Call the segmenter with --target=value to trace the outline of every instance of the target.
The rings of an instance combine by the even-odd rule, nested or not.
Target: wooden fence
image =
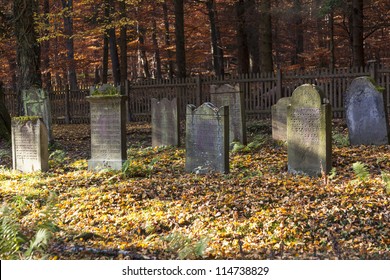
[[[369,67],[356,69],[348,68],[342,68],[331,71],[325,70],[283,72],[279,70],[274,73],[241,75],[224,79],[213,77],[204,77],[200,76],[183,79],[161,80],[149,80],[134,82],[127,82],[124,91],[128,98],[128,113],[130,121],[150,121],[151,107],[151,97],[161,99],[165,97],[170,99],[176,97],[179,101],[180,117],[184,117],[186,105],[191,104],[198,106],[205,102],[210,100],[210,86],[227,83],[238,84],[245,97],[245,106],[248,119],[259,119],[270,118],[271,106],[275,104],[279,98],[290,96],[296,87],[305,83],[315,84],[322,88],[332,105],[333,118],[344,118],[343,96],[352,80],[357,77],[371,75],[381,87],[385,88],[385,97],[390,111],[390,68],[384,68],[374,64]],[[54,88],[49,95],[51,102],[52,117],[54,123],[84,123],[89,122],[89,105],[85,98],[89,93],[89,86],[83,86],[78,90],[72,91],[67,88]],[[18,102],[15,94],[6,92],[4,98],[5,103],[11,115],[17,115]]]

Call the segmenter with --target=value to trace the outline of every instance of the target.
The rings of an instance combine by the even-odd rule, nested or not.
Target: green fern
[[[369,172],[367,166],[363,163],[359,162],[355,162],[352,166],[354,172],[359,181],[365,182],[369,177]]]
[[[1,222],[0,229],[0,259],[16,259],[21,246],[24,241],[19,232],[19,227],[12,217],[11,210],[6,206],[2,206],[0,210],[0,224]]]
[[[386,193],[389,194],[390,194],[390,173],[382,172],[382,179],[385,184],[386,189]]]
[[[52,235],[51,232],[46,229],[39,229],[36,233],[35,237],[30,241],[30,243],[29,247],[24,254],[24,257],[28,259],[32,259],[34,252],[38,252],[43,253],[44,251],[47,247],[50,239]]]

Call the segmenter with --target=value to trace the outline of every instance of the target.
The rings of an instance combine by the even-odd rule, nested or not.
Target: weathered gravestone
[[[230,144],[235,141],[237,141],[245,145],[246,145],[247,141],[246,130],[246,121],[244,101],[244,94],[240,90],[238,85],[232,86],[228,84],[225,84],[221,86],[212,85],[210,88],[210,100],[216,107],[229,106],[229,142]]]
[[[344,102],[347,124],[349,132],[350,145],[384,145],[389,144],[389,132],[388,119],[383,94],[373,83],[369,77],[360,77],[353,80],[346,93]]]
[[[193,172],[199,174],[203,174],[212,172],[229,173],[229,107],[225,106],[218,108],[211,103],[205,103],[197,108],[193,105],[188,105],[186,113],[186,163],[185,168],[187,172]]]
[[[279,99],[277,103],[276,104],[272,106],[272,135],[273,139],[283,141],[287,141],[287,108],[290,103],[290,97],[286,97]]]
[[[331,106],[327,101],[322,91],[314,85],[305,84],[295,89],[292,95],[290,104],[287,110],[287,134],[288,156],[288,171],[291,173],[303,173],[312,176],[320,175],[322,172],[327,173],[331,170]]]
[[[96,95],[92,96],[88,96],[87,100],[90,104],[90,112],[91,116],[90,120],[91,128],[91,158],[88,162],[88,169],[93,170],[105,168],[120,170],[127,157],[126,152],[126,112],[125,103],[126,97],[118,95]]]
[[[45,171],[49,170],[48,159],[48,132],[46,126],[40,118],[32,116],[30,117],[20,117],[12,118],[11,130],[12,138],[12,147],[13,169],[24,172]]]
[[[52,132],[51,113],[50,102],[48,94],[43,89],[37,88],[30,88],[30,89],[22,91],[22,98],[24,113],[25,116],[37,116],[41,117],[46,126],[48,133],[47,135],[49,143],[52,139]]]
[[[161,146],[179,146],[179,129],[178,106],[177,100],[175,97],[171,102],[167,98],[163,98],[160,102],[156,99],[152,98],[151,101],[151,108],[152,130],[152,147]]]

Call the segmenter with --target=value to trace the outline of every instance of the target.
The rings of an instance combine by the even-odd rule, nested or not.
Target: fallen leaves
[[[58,213],[54,219],[60,229],[56,234],[48,256],[54,259],[101,259],[156,258],[163,259],[186,258],[233,259],[389,259],[389,228],[390,223],[389,198],[382,175],[390,172],[390,146],[334,147],[333,152],[335,174],[325,184],[323,179],[287,174],[286,169],[287,158],[286,147],[267,139],[253,149],[232,153],[230,158],[231,174],[198,175],[184,173],[184,149],[168,147],[162,148],[143,148],[150,144],[149,127],[143,123],[128,128],[128,138],[135,140],[137,132],[141,138],[139,142],[132,142],[128,153],[134,164],[129,172],[110,171],[94,172],[87,171],[86,156],[88,145],[81,151],[78,143],[88,140],[88,129],[79,125],[66,127],[71,133],[60,132],[59,143],[66,148],[66,159],[62,164],[58,163],[47,173],[20,174],[4,169],[0,171],[0,196],[3,202],[22,209],[20,222],[27,229],[44,207],[50,193],[56,193]],[[362,181],[357,180],[351,165],[359,161],[365,164],[368,172]]]

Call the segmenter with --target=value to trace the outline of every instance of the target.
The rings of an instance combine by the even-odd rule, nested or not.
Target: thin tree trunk
[[[259,29],[260,22],[259,21],[260,17],[259,12],[257,8],[257,0],[245,0],[244,8],[245,18],[245,29],[249,51],[250,65],[250,69],[252,73],[258,73],[260,70],[260,53],[259,42],[260,38]]]
[[[156,66],[156,78],[158,79],[162,79],[161,61],[160,52],[158,44],[157,35],[157,24],[155,19],[153,19],[152,25],[153,23],[152,38],[154,51]]]
[[[303,33],[303,25],[302,27],[303,22],[302,15],[301,16],[302,11],[301,0],[294,0],[294,7],[293,5],[295,21],[294,19],[295,31],[295,49],[292,60],[292,64],[302,64],[302,59],[300,58],[300,54],[302,54],[304,50]]]
[[[50,67],[50,58],[49,54],[50,50],[50,41],[47,39],[42,42],[41,45],[42,67],[43,72],[44,74],[42,78],[44,87],[47,91],[50,91],[52,86],[51,83],[51,74],[49,69]],[[50,1],[48,0],[44,0],[43,10],[44,14],[44,21],[47,26],[49,26],[50,3]],[[48,35],[48,31],[45,30],[45,35]]]
[[[329,33],[330,39],[329,43],[330,59],[329,67],[332,71],[335,67],[335,53],[334,34],[334,14],[333,7],[329,15],[329,25],[330,35]]]
[[[108,70],[109,44],[108,36],[105,34],[104,33],[103,44],[103,48],[102,67],[102,82],[103,84],[107,84],[108,80]]]
[[[127,26],[121,26],[120,31],[120,38],[119,42],[120,52],[120,65],[121,85],[125,85],[124,84],[127,79],[128,66],[126,65],[128,64],[127,59]],[[122,18],[126,18],[126,2],[124,1],[119,3],[120,11]]]
[[[177,76],[180,78],[185,78],[186,76],[186,61],[185,44],[184,21],[184,5],[183,0],[174,0],[175,20],[175,24],[176,46],[176,58],[177,72]]]
[[[143,69],[144,75],[148,80],[149,78],[150,80],[151,76],[149,68],[149,65],[146,52],[145,45],[145,39],[144,34],[145,30],[143,27],[139,26],[138,25],[139,52],[139,57],[142,69]]]
[[[353,0],[352,3],[352,45],[353,67],[364,67],[364,48],[363,41],[364,43],[363,34],[363,0]]]
[[[73,10],[73,0],[62,0],[62,5],[63,9],[67,9],[67,11],[64,15],[64,33],[66,37],[66,43],[65,43],[67,51],[68,82],[71,90],[76,90],[77,88],[76,61],[75,63],[74,52],[73,27],[73,20],[71,14]]]
[[[114,84],[116,85],[120,85],[121,81],[120,66],[118,52],[116,36],[115,29],[116,28],[112,27],[108,29],[109,41],[109,46],[110,54],[112,69]],[[109,13],[110,17],[114,12],[115,11],[114,0],[108,0]]]
[[[207,7],[210,24],[211,42],[212,47],[213,63],[215,75],[223,77],[224,75],[224,69],[223,50],[220,37],[219,30],[217,26],[217,17],[215,5],[215,1],[213,0],[208,0],[206,3],[206,7]]]
[[[236,4],[236,12],[238,25],[237,28],[238,52],[238,72],[241,74],[249,73],[250,65],[249,54],[249,50],[247,42],[246,26],[245,19],[245,11],[244,0],[239,0]]]
[[[271,9],[271,0],[261,0],[260,3],[260,54],[261,68],[261,72],[273,72],[273,65],[272,42],[272,32]]]
[[[168,15],[168,8],[165,0],[162,4],[163,6],[164,21],[165,33],[165,43],[167,51],[168,61],[168,74],[169,78],[173,78],[174,72],[173,57],[171,49],[170,28],[169,20]]]

